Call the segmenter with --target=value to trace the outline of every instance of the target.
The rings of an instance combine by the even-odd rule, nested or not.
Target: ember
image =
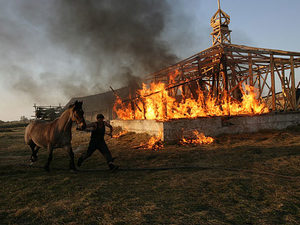
[[[125,130],[123,131],[121,131],[121,132],[117,134],[112,136],[112,138],[118,138],[125,135],[127,133],[129,133]]]
[[[146,144],[141,143],[139,146],[133,147],[136,149],[146,149],[158,151],[157,150],[163,149],[164,146],[162,140],[162,132],[160,132],[158,136],[159,137],[153,136],[152,136]]]
[[[197,131],[195,131],[193,132],[196,138],[194,139],[185,139],[184,136],[180,142],[180,144],[184,145],[187,144],[210,144],[214,142],[214,139],[211,137],[207,137],[203,134],[205,133],[200,133]]]
[[[129,102],[124,102],[119,98],[116,99],[114,106],[114,110],[120,119],[126,120],[139,119],[153,119],[165,121],[170,119],[191,118],[213,116],[242,115],[253,115],[257,114],[268,113],[269,111],[265,104],[257,100],[255,88],[244,84],[244,90],[241,90],[243,95],[241,101],[237,101],[227,94],[219,97],[220,99],[213,98],[209,94],[205,93],[199,89],[197,91],[198,95],[197,99],[185,96],[183,91],[179,91],[181,101],[169,95],[169,91],[165,83],[159,83],[151,83],[149,89],[145,83],[142,89],[138,91],[139,98],[136,99]]]

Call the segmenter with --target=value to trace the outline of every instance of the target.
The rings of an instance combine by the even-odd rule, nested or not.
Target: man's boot
[[[109,168],[112,172],[116,171],[119,167],[120,166],[115,165],[111,162],[108,163]]]

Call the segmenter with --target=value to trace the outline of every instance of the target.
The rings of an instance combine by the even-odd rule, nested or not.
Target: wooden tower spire
[[[227,43],[231,43],[231,37],[230,35],[231,31],[228,26],[230,22],[230,16],[225,13],[225,12],[221,10],[220,4],[220,0],[218,0],[218,9],[211,19],[211,24],[210,24],[213,29],[213,32],[211,33],[212,37],[212,42],[213,46],[218,44]]]

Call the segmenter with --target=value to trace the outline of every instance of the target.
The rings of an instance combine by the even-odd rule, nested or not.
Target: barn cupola
[[[220,4],[220,0],[218,0],[218,9],[211,19],[211,23],[210,24],[213,29],[213,32],[211,33],[212,37],[212,45],[214,46],[218,44],[222,44],[225,43],[230,44],[231,42],[231,35],[230,37],[231,30],[229,30],[230,16],[225,13],[225,12],[221,10]]]

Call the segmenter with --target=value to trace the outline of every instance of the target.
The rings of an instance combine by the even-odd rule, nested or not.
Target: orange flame
[[[203,134],[205,133],[200,133],[196,130],[193,132],[196,137],[195,139],[185,139],[184,136],[180,142],[182,145],[187,144],[210,144],[214,142],[214,139],[211,137],[207,137]]]
[[[162,141],[161,142],[161,137],[152,136],[149,141],[148,140],[147,147],[145,148],[150,149],[152,149],[157,151],[158,150],[162,149],[164,147]]]
[[[163,149],[164,146],[162,140],[162,132],[160,132],[158,136],[159,137],[153,136],[152,136],[146,144],[141,143],[139,146],[133,148],[135,148],[146,149],[158,151],[157,150]]]
[[[123,131],[121,131],[121,132],[117,134],[112,136],[112,138],[118,138],[126,134],[127,133],[129,132],[125,130]]]
[[[151,83],[149,89],[145,83],[142,89],[138,91],[140,98],[128,103],[122,102],[121,98],[117,98],[114,105],[114,110],[120,119],[126,120],[139,119],[153,119],[165,121],[170,119],[191,118],[213,116],[242,115],[253,115],[257,114],[268,113],[269,111],[265,104],[257,100],[255,88],[247,85],[246,84],[243,91],[242,101],[240,102],[234,99],[229,95],[222,96],[219,100],[208,95],[204,94],[204,92],[199,89],[197,91],[197,99],[185,96],[183,89],[179,89],[181,100],[179,101],[175,98],[170,96],[171,91],[166,89],[165,83]],[[171,82],[174,82],[174,78],[170,76]]]
[[[119,118],[124,118],[122,119],[129,118],[127,119],[132,118],[133,118],[133,112],[131,108],[131,104],[130,102],[127,106],[126,104],[122,102],[121,98],[118,96],[117,96],[114,104],[113,109],[117,114]]]

